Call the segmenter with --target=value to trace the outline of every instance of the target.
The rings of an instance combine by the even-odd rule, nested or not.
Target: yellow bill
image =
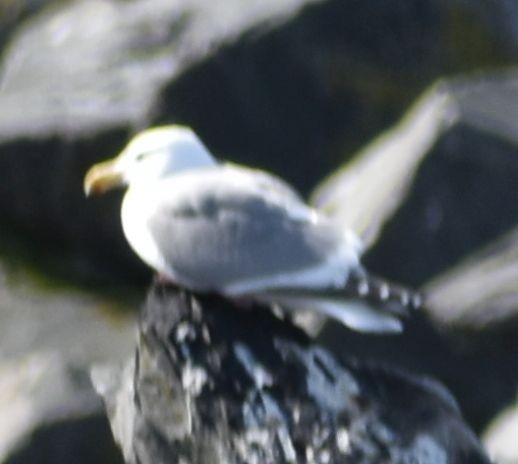
[[[101,194],[107,191],[123,184],[123,177],[122,172],[118,169],[116,161],[117,157],[94,165],[88,171],[84,180],[84,191],[86,196]]]

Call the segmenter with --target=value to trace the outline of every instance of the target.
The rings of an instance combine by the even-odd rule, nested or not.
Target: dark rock
[[[120,464],[124,462],[120,453],[111,436],[109,424],[105,415],[100,409],[97,414],[73,420],[60,421],[53,424],[47,424],[35,432],[28,442],[24,443],[23,447],[4,463],[8,464],[50,464],[61,463],[86,464],[96,463],[103,464]]]
[[[518,354],[518,347],[516,343],[516,331],[482,331],[477,333],[439,330],[431,324],[428,317],[424,315],[405,324],[405,331],[397,337],[379,337],[345,331],[340,326],[328,324],[318,338],[319,343],[331,350],[336,351],[347,349],[348,354],[365,359],[376,359],[424,375],[430,375],[447,385],[457,399],[466,420],[477,432],[481,432],[498,412],[514,402],[518,383],[518,373],[515,367]]]
[[[342,361],[326,350],[310,342],[305,334],[262,307],[237,308],[231,303],[213,296],[201,298],[168,287],[155,287],[150,294],[142,316],[136,358],[130,362],[124,371],[104,370],[94,372],[93,378],[98,390],[104,394],[113,430],[128,462],[257,463],[309,462],[400,463],[489,463],[488,459],[474,435],[463,422],[455,402],[443,386],[432,380],[356,361]]]
[[[15,258],[24,258],[27,264],[45,273],[51,270],[59,277],[67,279],[74,278],[90,285],[117,280],[123,265],[132,282],[140,280],[147,274],[143,266],[131,252],[124,239],[120,222],[120,209],[121,195],[116,193],[99,200],[86,201],[82,188],[83,175],[91,164],[89,160],[94,156],[97,160],[108,157],[119,149],[117,139],[122,145],[126,133],[119,130],[106,131],[91,138],[87,137],[73,141],[63,134],[34,139],[27,138],[5,141],[0,149],[0,171],[2,175],[0,186],[0,200],[2,236],[0,244],[3,255],[12,254],[13,247],[17,249]],[[34,238],[28,244],[21,237]],[[30,248],[37,249],[30,255]]]

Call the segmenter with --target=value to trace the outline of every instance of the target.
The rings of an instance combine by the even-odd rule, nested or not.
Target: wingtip
[[[418,292],[414,292],[411,297],[409,301],[409,306],[411,310],[418,310],[423,307],[424,303],[424,296],[422,293]]]

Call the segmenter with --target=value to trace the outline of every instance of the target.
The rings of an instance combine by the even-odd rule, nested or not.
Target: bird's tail
[[[361,270],[351,272],[343,288],[285,288],[268,291],[260,295],[262,300],[277,304],[289,310],[304,310],[317,311],[326,316],[332,318],[357,331],[377,333],[392,332],[399,332],[403,329],[400,318],[408,316],[411,311],[420,307],[422,303],[422,298],[420,294],[414,291],[368,274]]]

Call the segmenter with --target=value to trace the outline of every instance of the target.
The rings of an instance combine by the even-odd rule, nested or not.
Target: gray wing
[[[325,265],[328,260],[344,251],[345,236],[323,219],[315,220],[315,212],[305,205],[291,189],[277,179],[264,173],[227,166],[209,169],[177,176],[161,188],[162,195],[156,212],[150,216],[148,226],[167,264],[180,283],[196,289],[221,291],[244,282],[261,280],[276,275],[285,275]],[[347,259],[343,260],[344,279],[347,271]],[[349,250],[353,261],[356,255],[352,245]]]

